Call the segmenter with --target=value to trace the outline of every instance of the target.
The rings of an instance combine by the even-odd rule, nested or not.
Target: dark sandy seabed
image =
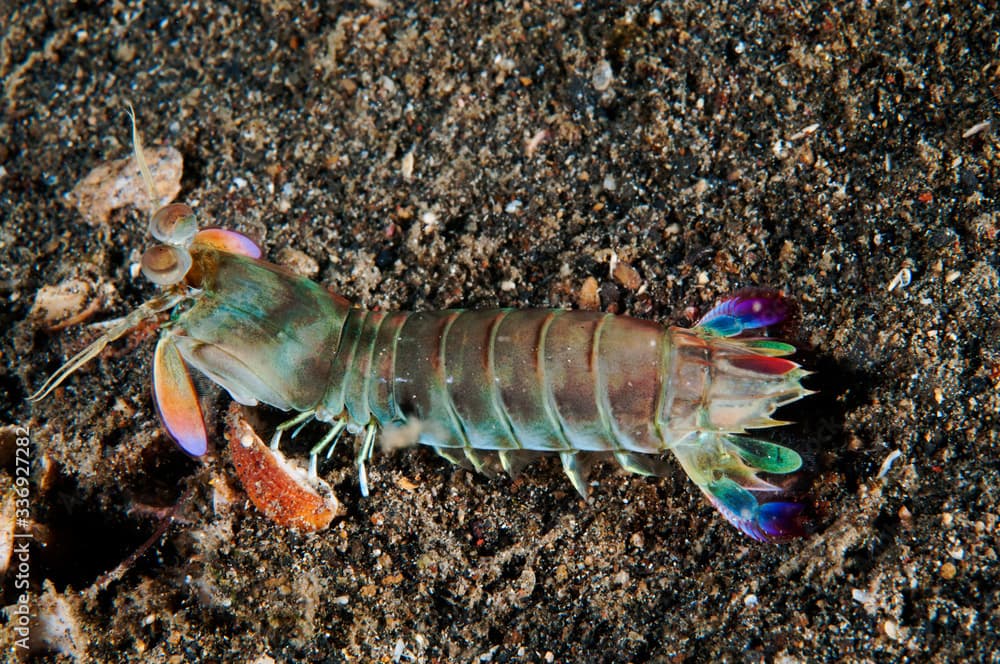
[[[997,196],[1000,21],[993,10],[924,2],[766,3],[755,9],[703,4],[299,2],[201,2],[165,10],[143,2],[29,4],[4,10],[0,65],[4,89],[0,122],[0,284],[3,489],[10,500],[17,424],[32,426],[32,591],[34,656],[43,661],[557,661],[996,661],[1000,623],[998,548],[1000,317]],[[594,298],[583,285],[596,278],[600,309],[681,325],[728,292],[749,286],[778,287],[801,302],[801,323],[793,334],[819,393],[780,413],[797,423],[769,434],[808,457],[813,535],[791,543],[764,546],[742,536],[716,515],[681,471],[658,481],[599,466],[590,503],[580,501],[552,458],[533,465],[516,481],[471,474],[422,449],[378,456],[371,465],[373,496],[359,498],[346,445],[323,470],[349,511],[327,531],[310,537],[280,529],[246,503],[224,447],[203,464],[183,456],[160,427],[148,390],[153,337],[126,338],[35,406],[25,397],[95,333],[87,324],[125,314],[155,291],[129,270],[149,243],[144,214],[129,206],[93,227],[63,197],[95,166],[130,155],[126,102],[136,104],[147,147],[174,146],[185,158],[180,199],[194,204],[203,222],[235,228],[260,239],[268,258],[318,270],[317,280],[365,307],[420,309],[455,307],[579,307]],[[52,333],[30,313],[40,288],[74,279],[89,285],[89,321]],[[141,545],[181,499],[167,534],[115,581],[94,585]],[[214,440],[229,397],[206,388]],[[10,615],[0,619],[6,653],[17,653]],[[14,569],[4,581],[4,605],[16,603]],[[627,268],[610,272],[611,253]]]

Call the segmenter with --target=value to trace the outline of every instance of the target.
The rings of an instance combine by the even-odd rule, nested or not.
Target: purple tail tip
[[[782,502],[772,502],[759,505],[757,523],[761,531],[771,540],[781,540],[804,536],[806,532],[804,525],[804,506],[798,503]]]
[[[736,293],[713,308],[701,319],[696,327],[706,330],[718,336],[730,337],[738,335],[746,331],[770,327],[789,320],[793,317],[795,310],[794,304],[779,291],[764,289],[746,289]]]
[[[745,534],[759,541],[781,541],[805,535],[804,506],[798,503],[786,502],[772,502],[760,503],[753,492],[745,488],[729,477],[722,477],[702,486],[710,501],[728,521]]]

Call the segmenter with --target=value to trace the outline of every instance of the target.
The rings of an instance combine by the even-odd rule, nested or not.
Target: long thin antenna
[[[127,333],[143,320],[153,317],[158,313],[172,307],[184,299],[184,295],[172,294],[162,294],[148,301],[125,317],[116,320],[114,325],[103,335],[69,360],[40,387],[35,393],[27,398],[32,402],[41,400],[56,388],[69,376],[82,366],[98,355],[107,345]]]
[[[149,194],[152,214],[159,208],[161,202],[156,192],[153,179],[147,163],[145,159],[140,136],[137,126],[137,119],[132,105],[128,102],[128,113],[130,117],[132,125],[132,135],[134,151],[141,173]]]

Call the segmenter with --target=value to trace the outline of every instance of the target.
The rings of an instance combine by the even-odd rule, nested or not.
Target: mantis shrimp
[[[756,540],[778,540],[802,534],[800,503],[757,500],[782,489],[757,473],[788,474],[800,469],[801,457],[792,449],[747,435],[748,430],[778,425],[774,411],[811,393],[800,381],[809,373],[788,358],[796,347],[763,334],[790,315],[791,304],[776,291],[741,291],[712,309],[690,330],[607,313],[550,309],[411,312],[368,311],[351,305],[346,299],[263,259],[261,249],[246,236],[228,229],[199,229],[191,207],[175,202],[153,212],[149,232],[159,243],[144,252],[140,270],[163,291],[118,321],[104,335],[64,364],[30,399],[41,399],[109,344],[145,320],[171,310],[156,345],[152,375],[154,401],[167,432],[188,455],[205,455],[209,438],[189,367],[198,370],[243,405],[265,404],[296,415],[278,426],[270,446],[277,451],[283,432],[313,420],[328,424],[329,430],[310,451],[309,475],[316,477],[319,454],[330,451],[343,432],[362,434],[355,461],[362,495],[369,495],[366,467],[379,432],[408,435],[448,459],[484,471],[498,465],[512,475],[539,452],[557,454],[572,485],[586,498],[589,460],[608,456],[629,472],[659,477],[671,471],[661,457],[669,451],[726,520]],[[157,201],[133,114],[132,135],[136,158],[152,199]]]

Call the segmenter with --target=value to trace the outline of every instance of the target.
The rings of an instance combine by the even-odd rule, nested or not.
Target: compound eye
[[[141,262],[141,269],[146,278],[158,285],[166,286],[178,283],[184,278],[193,263],[190,253],[182,248],[166,245],[155,245],[144,252]]]
[[[185,247],[189,245],[198,229],[194,211],[190,206],[180,203],[174,203],[163,207],[156,211],[149,223],[149,230],[152,236],[162,242],[172,245]]]

